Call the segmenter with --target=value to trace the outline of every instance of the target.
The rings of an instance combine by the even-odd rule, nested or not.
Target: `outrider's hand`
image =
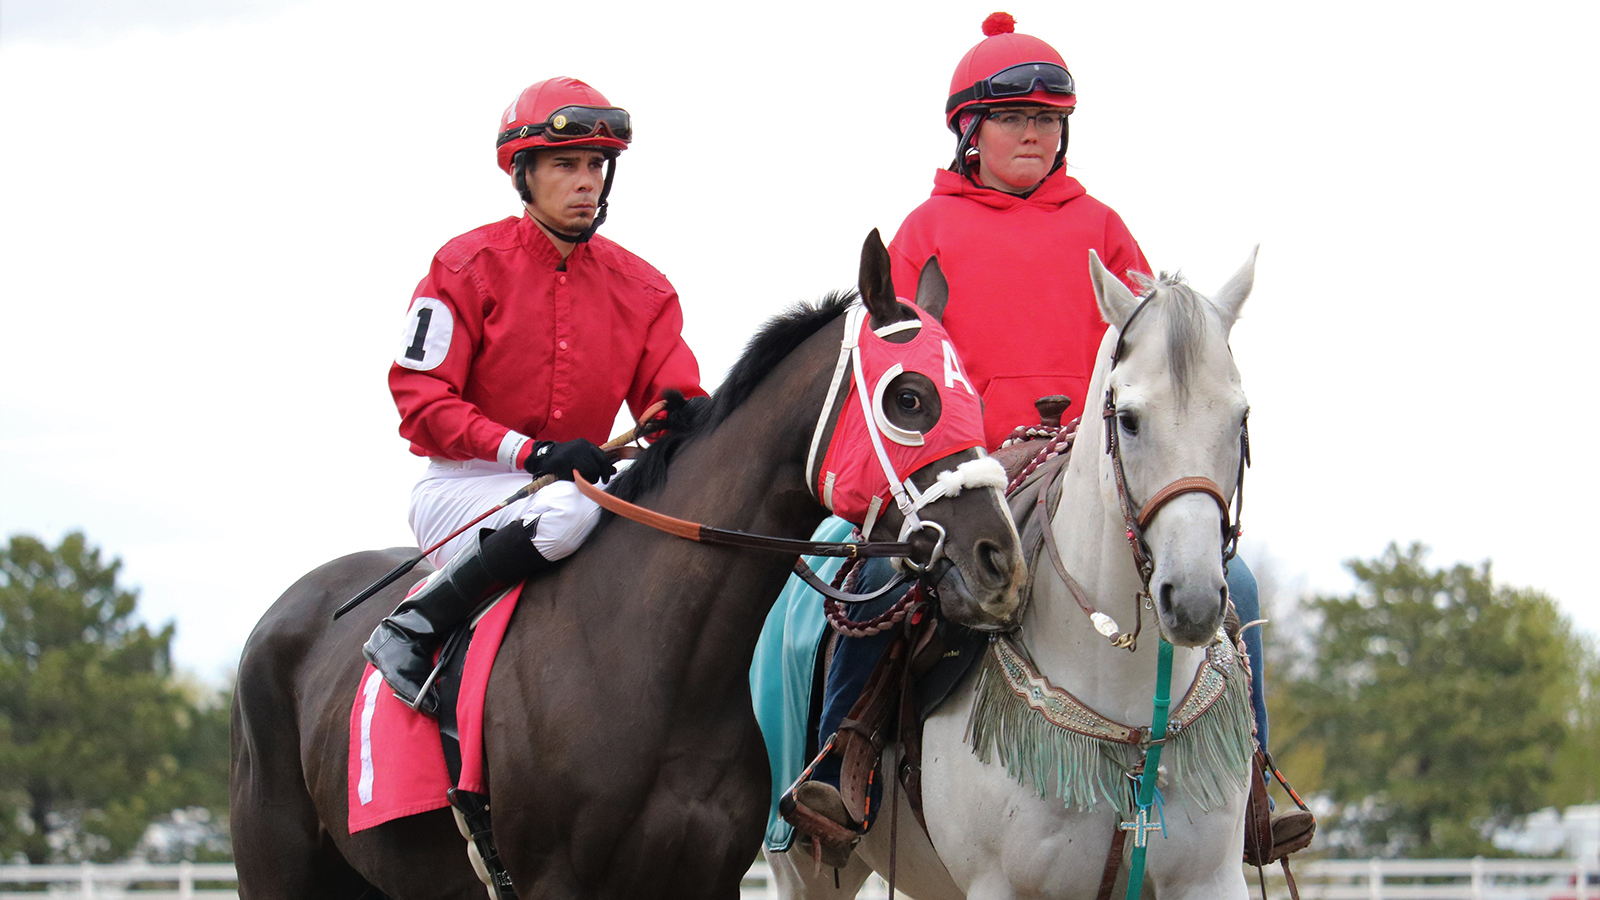
[[[589,482],[602,482],[616,474],[615,468],[602,449],[587,439],[580,438],[563,442],[539,441],[525,463],[526,471],[535,476],[551,475],[561,480],[572,481],[574,469]]]

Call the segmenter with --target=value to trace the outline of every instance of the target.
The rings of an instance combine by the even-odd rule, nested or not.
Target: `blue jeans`
[[[1252,674],[1251,697],[1257,732],[1257,743],[1264,751],[1268,746],[1268,721],[1264,689],[1264,652],[1261,628],[1257,627],[1245,632],[1244,641],[1250,661]],[[1242,558],[1236,557],[1228,563],[1227,582],[1231,597],[1242,624],[1261,618],[1257,582]]]

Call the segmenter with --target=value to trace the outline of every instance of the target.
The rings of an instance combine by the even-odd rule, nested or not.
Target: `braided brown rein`
[[[825,597],[823,603],[826,620],[834,630],[844,636],[854,638],[871,637],[896,626],[914,609],[921,605],[924,599],[922,585],[918,581],[889,609],[869,620],[859,621],[850,619],[845,612],[841,602],[830,597]],[[837,578],[835,586],[842,590],[854,592],[862,563],[855,562],[844,565]]]

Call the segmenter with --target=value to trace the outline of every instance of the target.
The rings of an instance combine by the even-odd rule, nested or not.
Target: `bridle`
[[[1204,493],[1216,502],[1222,514],[1222,556],[1224,565],[1235,556],[1241,530],[1243,479],[1250,462],[1248,412],[1240,426],[1240,453],[1234,489],[1235,508],[1231,509],[1226,496],[1212,479],[1202,476],[1187,476],[1176,479],[1155,492],[1142,507],[1134,502],[1128,489],[1118,433],[1115,386],[1107,384],[1102,412],[1106,435],[1105,452],[1112,457],[1115,482],[1126,531],[1143,587],[1142,598],[1147,599],[1155,563],[1143,535],[1159,511],[1172,500],[1189,493]],[[1135,320],[1155,296],[1155,289],[1151,288],[1142,295],[1139,304],[1120,330],[1107,377],[1122,358],[1126,335]]]
[[[844,411],[839,397],[848,371],[853,380],[854,392],[860,405],[870,444],[893,498],[903,517],[898,540],[905,541],[910,534],[921,529],[935,535],[935,549],[926,563],[917,563],[908,556],[904,564],[919,575],[927,574],[943,555],[945,529],[936,522],[923,520],[918,512],[937,500],[958,495],[964,488],[993,485],[995,472],[1004,473],[998,463],[984,455],[941,473],[933,486],[923,491],[910,478],[900,479],[883,442],[883,431],[900,431],[881,417],[878,406],[883,386],[900,366],[893,367],[881,379],[877,390],[869,390],[862,360],[860,337],[867,311],[859,299],[847,309],[841,348],[824,402],[813,430],[805,471],[809,491],[832,512],[834,508],[832,475],[823,481],[822,494],[818,495],[818,468],[827,456],[821,440],[831,425],[835,427],[833,442],[841,439],[836,429]],[[880,499],[874,496],[859,530],[869,536],[881,511]],[[920,319],[895,322],[874,331],[878,338],[923,325]],[[894,438],[902,442],[917,441],[915,435]]]
[[[1124,355],[1126,335],[1135,320],[1156,295],[1154,286],[1140,296],[1138,305],[1120,329],[1108,372],[1102,412],[1106,438],[1104,451],[1111,457],[1120,510],[1123,516],[1126,535],[1141,582],[1135,605],[1136,625],[1132,633],[1124,633],[1112,617],[1096,609],[1086,592],[1066,569],[1047,519],[1043,528],[1044,546],[1055,570],[1098,633],[1109,639],[1115,647],[1134,652],[1142,625],[1142,610],[1154,604],[1149,590],[1155,563],[1144,535],[1157,514],[1172,500],[1189,493],[1202,493],[1214,500],[1222,513],[1221,553],[1224,566],[1235,556],[1241,529],[1244,471],[1251,465],[1247,413],[1240,427],[1240,451],[1232,509],[1223,491],[1212,479],[1202,476],[1179,477],[1155,492],[1142,506],[1135,502],[1129,492],[1117,429],[1117,411],[1114,386],[1110,384],[1110,374]],[[1039,511],[1044,512],[1051,485],[1043,485],[1038,496]],[[1066,467],[1056,470],[1058,479]]]

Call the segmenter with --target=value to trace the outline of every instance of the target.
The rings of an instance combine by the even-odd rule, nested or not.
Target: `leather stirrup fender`
[[[1250,788],[1245,819],[1244,848],[1244,863],[1260,867],[1275,861],[1272,856],[1273,846],[1271,827],[1271,813],[1265,778],[1263,754],[1258,748],[1252,756]]]
[[[843,755],[840,790],[850,817],[870,828],[872,817],[870,795],[873,773],[878,767],[891,714],[899,707],[902,670],[905,664],[906,644],[903,635],[897,635],[864,686],[861,695],[839,727],[839,750]]]

